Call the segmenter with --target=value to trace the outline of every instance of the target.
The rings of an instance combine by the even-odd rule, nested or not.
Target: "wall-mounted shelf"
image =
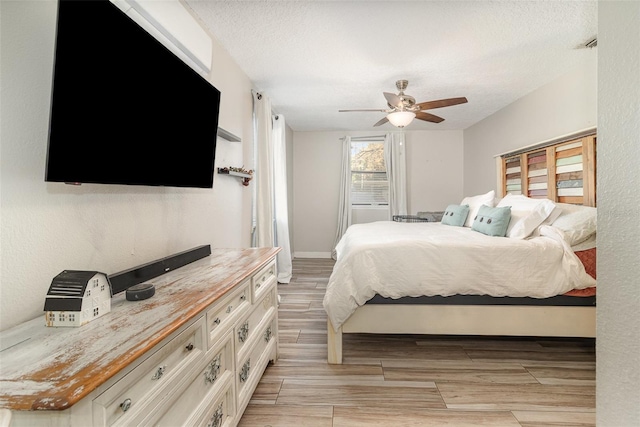
[[[253,171],[249,171],[246,173],[233,170],[230,170],[230,168],[226,167],[222,168],[218,168],[218,174],[228,175],[237,177],[242,178],[243,182],[241,183],[245,186],[248,186],[250,181],[253,177]]]
[[[220,127],[218,127],[217,132],[217,136],[232,142],[241,142],[241,138],[228,131]]]

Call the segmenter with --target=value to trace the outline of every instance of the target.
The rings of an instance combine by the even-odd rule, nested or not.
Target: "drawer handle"
[[[246,295],[244,294],[243,293],[240,297],[240,301],[245,301],[246,299]]]
[[[123,412],[127,412],[130,409],[132,402],[130,398],[127,398],[119,405]]]
[[[192,343],[190,343],[185,347],[188,352],[189,350],[189,352],[193,350],[194,346]]]
[[[220,318],[216,318],[214,321],[215,324],[218,325],[219,325],[221,321]]]
[[[262,283],[258,282],[257,284],[256,282],[255,288],[258,289],[261,287]]]
[[[239,375],[240,382],[244,383],[245,382],[247,381],[249,375],[250,365],[250,359],[248,359],[242,367],[240,372]]]
[[[205,378],[205,382],[210,383],[214,383],[218,376],[220,370],[221,362],[221,355],[219,354],[211,361],[205,370],[204,374]]]
[[[238,339],[241,343],[245,342],[248,336],[249,330],[249,324],[247,320],[239,329],[238,332]]]
[[[271,327],[270,325],[265,331],[264,336],[265,341],[268,342],[269,342],[272,336],[272,332]]]
[[[166,365],[164,365],[159,367],[155,373],[152,378],[152,380],[156,380],[160,379],[163,375],[165,371],[166,367]]]
[[[207,427],[220,427],[222,426],[223,416],[224,416],[223,411],[223,403],[220,403],[216,410],[210,419],[207,425]]]

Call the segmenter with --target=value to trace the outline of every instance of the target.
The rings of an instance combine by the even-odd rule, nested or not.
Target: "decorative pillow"
[[[471,227],[474,221],[474,217],[477,215],[478,211],[482,205],[485,205],[491,207],[495,206],[495,192],[496,191],[492,190],[484,194],[470,197],[466,197],[461,201],[460,205],[469,205],[469,213],[466,220],[464,224],[465,227]]]
[[[563,203],[556,203],[562,209],[562,213],[551,225],[563,231],[570,245],[573,246],[583,242],[596,233],[597,217],[597,208],[593,207],[579,205],[575,205]]]
[[[509,206],[501,207],[491,207],[483,205],[479,208],[478,213],[473,222],[472,229],[481,233],[491,236],[495,236],[504,237],[511,218],[511,209]]]
[[[469,213],[469,205],[448,205],[441,219],[442,224],[456,226],[463,226],[466,220]]]
[[[497,207],[511,206],[511,220],[505,236],[516,239],[524,239],[530,236],[552,213],[556,207],[555,203],[548,199],[535,199],[520,195],[507,194],[497,205]]]

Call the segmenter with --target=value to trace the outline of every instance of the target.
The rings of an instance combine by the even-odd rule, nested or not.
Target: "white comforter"
[[[356,309],[377,294],[385,297],[422,296],[465,294],[544,298],[563,294],[570,290],[595,286],[595,280],[586,273],[582,264],[564,240],[562,232],[552,227],[544,226],[540,228],[542,236],[524,240],[486,236],[469,228],[449,226],[438,223],[407,223],[382,221],[372,223],[351,225],[337,246],[337,260],[329,281],[323,304],[328,316],[335,328],[340,327]]]

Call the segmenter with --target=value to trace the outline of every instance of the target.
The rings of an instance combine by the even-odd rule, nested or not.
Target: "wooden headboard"
[[[588,206],[596,206],[596,132],[576,138],[545,144],[540,144],[529,149],[523,149],[500,155],[499,162],[499,196],[504,197],[507,193],[516,194],[522,194],[532,198],[547,198],[557,202],[583,205]]]

